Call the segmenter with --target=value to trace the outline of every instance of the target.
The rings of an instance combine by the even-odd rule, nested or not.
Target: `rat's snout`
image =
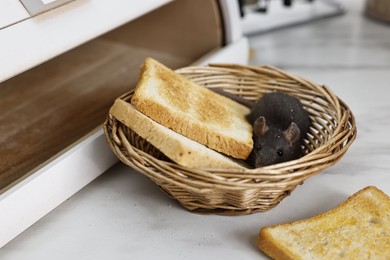
[[[263,153],[256,153],[255,167],[257,168],[271,165],[277,163],[277,158],[270,156],[268,156]]]
[[[258,168],[269,165],[270,163],[267,164],[263,159],[262,156],[258,155],[256,156],[256,160],[255,164],[256,168]]]

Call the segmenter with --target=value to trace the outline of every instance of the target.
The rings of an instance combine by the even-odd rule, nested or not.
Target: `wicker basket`
[[[296,160],[260,168],[244,170],[195,169],[184,167],[170,161],[155,148],[109,114],[103,128],[109,144],[121,161],[147,176],[163,189],[168,195],[174,198],[187,209],[195,212],[231,215],[240,215],[269,210],[274,207],[303,181],[312,176],[335,164],[345,153],[356,137],[356,126],[354,117],[347,105],[334,95],[328,87],[319,85],[270,66],[246,66],[225,64],[202,67],[187,67],[176,71],[181,74],[199,84],[212,88],[220,88],[251,100],[257,100],[265,93],[275,91],[281,91],[299,98],[309,112],[312,123],[311,128],[306,140],[306,155]],[[119,97],[130,102],[133,91]]]

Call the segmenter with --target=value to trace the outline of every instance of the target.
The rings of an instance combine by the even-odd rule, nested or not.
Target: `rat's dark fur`
[[[296,98],[280,92],[275,92],[264,95],[253,107],[249,115],[247,115],[247,120],[253,125],[254,129],[253,137],[254,145],[250,158],[252,158],[252,166],[259,167],[293,160],[303,156],[303,152],[301,146],[310,126],[310,121],[308,112],[304,109],[300,101]]]
[[[303,107],[300,101],[296,98],[280,92],[265,94],[257,103],[249,102],[241,97],[230,95],[225,95],[246,106],[251,108],[251,112],[247,116],[247,121],[253,125],[253,136],[254,146],[252,152],[247,161],[253,167],[260,167],[296,159],[304,155],[301,146],[306,135],[309,130],[310,124],[309,113]],[[222,91],[215,91],[223,95]]]

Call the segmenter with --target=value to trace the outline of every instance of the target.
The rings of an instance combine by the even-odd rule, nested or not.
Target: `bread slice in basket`
[[[373,186],[369,186],[361,190],[353,195],[347,200],[336,208],[324,213],[309,219],[278,225],[262,228],[260,232],[258,241],[260,249],[273,258],[278,259],[338,259],[342,258],[349,259],[389,259],[390,253],[390,198],[385,193]]]
[[[230,99],[215,93],[205,87],[198,85],[166,67],[153,59],[147,58],[141,68],[140,78],[135,90],[131,103],[141,112],[159,123],[185,136],[210,148],[238,159],[246,159],[249,155],[253,147],[252,134],[252,127],[247,121],[245,117],[250,110],[246,107]]]
[[[158,149],[173,161],[180,165],[188,167],[195,168],[244,169],[244,167],[234,160],[183,136],[167,128],[152,120],[135,109],[131,104],[120,99],[117,99],[111,108],[109,113],[115,117],[118,120],[131,129]]]

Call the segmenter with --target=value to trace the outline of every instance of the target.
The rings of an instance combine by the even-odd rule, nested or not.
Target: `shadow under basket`
[[[283,163],[255,169],[234,170],[230,169],[195,169],[181,166],[169,160],[154,147],[127,127],[110,115],[104,124],[104,129],[107,140],[111,148],[121,161],[150,178],[169,195],[190,211],[201,213],[208,213],[230,215],[241,215],[265,211],[274,207],[293,190],[306,179],[333,165],[340,160],[356,137],[356,125],[354,117],[347,105],[342,101],[327,87],[290,74],[271,66],[248,66],[225,64],[220,64],[201,67],[187,67],[175,71],[201,85],[211,88],[219,88],[236,95],[241,96],[249,100],[257,100],[266,93],[276,91],[284,92],[298,98],[310,114],[311,124],[310,130],[305,141],[305,156],[295,160]],[[119,98],[130,102],[133,92],[129,92]]]

